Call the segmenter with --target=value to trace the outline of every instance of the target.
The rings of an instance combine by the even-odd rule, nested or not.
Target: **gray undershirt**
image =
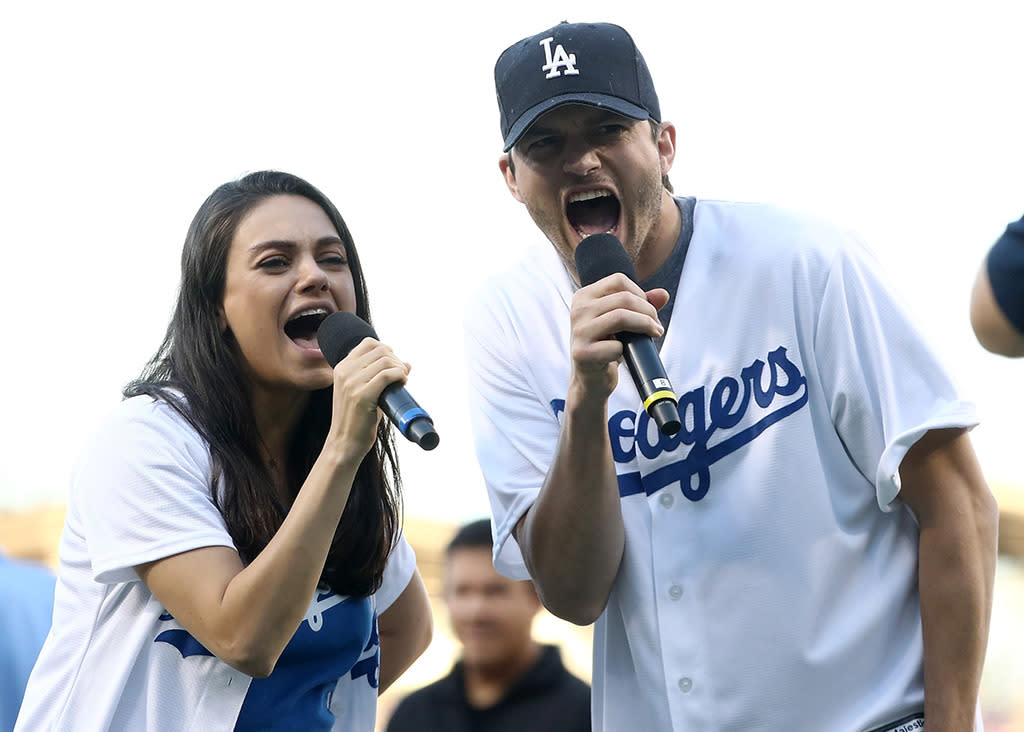
[[[681,223],[679,236],[670,255],[662,266],[649,277],[639,283],[642,289],[646,291],[657,288],[663,288],[669,292],[670,298],[667,304],[658,313],[660,322],[667,332],[674,305],[684,263],[693,231],[693,217],[696,201],[694,197],[673,197],[681,213]],[[656,347],[660,349],[664,336],[655,340]]]

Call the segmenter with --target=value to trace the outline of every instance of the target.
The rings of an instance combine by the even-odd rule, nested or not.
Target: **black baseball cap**
[[[604,23],[563,23],[513,44],[500,55],[495,66],[495,82],[505,151],[509,150],[538,117],[557,106],[573,103],[606,108],[630,118],[661,120],[659,103],[646,62],[629,34],[620,26]]]

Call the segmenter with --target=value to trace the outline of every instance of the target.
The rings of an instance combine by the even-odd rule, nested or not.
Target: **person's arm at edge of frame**
[[[514,533],[539,596],[546,608],[558,617],[578,625],[590,625],[604,612],[625,548],[625,529],[607,422],[607,400],[617,384],[617,369],[623,346],[612,334],[626,330],[657,336],[664,332],[657,318],[657,309],[665,305],[669,294],[662,289],[646,293],[622,275],[613,275],[575,293],[572,309],[572,365],[562,423],[554,459],[536,501],[518,522]]]
[[[924,650],[925,716],[929,732],[968,732],[973,729],[992,606],[998,527],[998,506],[986,483],[966,429],[931,430],[910,448],[900,467],[900,497],[915,513],[920,524],[919,553],[919,582]]]
[[[981,266],[973,287],[970,306],[970,318],[972,327],[979,343],[987,350],[993,353],[1009,357],[1024,357],[1024,334],[1017,330],[1004,313],[995,298],[988,273],[988,265],[986,260]]]
[[[380,648],[380,662],[378,694],[382,693],[408,669],[430,644],[433,633],[433,617],[428,595],[419,571],[415,570],[408,584],[399,596],[378,618],[378,628]]]

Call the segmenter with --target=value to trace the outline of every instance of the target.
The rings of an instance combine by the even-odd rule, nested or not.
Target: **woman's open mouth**
[[[301,348],[319,350],[317,335],[317,329],[329,313],[326,308],[318,307],[299,312],[285,324],[284,331],[289,338]]]

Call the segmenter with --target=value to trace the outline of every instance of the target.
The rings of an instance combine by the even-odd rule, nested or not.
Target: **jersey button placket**
[[[650,499],[652,543],[652,565],[654,580],[657,584],[656,601],[657,624],[665,641],[661,651],[662,671],[667,682],[663,688],[673,728],[693,730],[697,732],[714,732],[715,728],[705,703],[706,692],[696,687],[693,680],[702,677],[704,672],[702,642],[699,613],[698,585],[692,573],[693,564],[689,557],[699,551],[699,512],[692,509],[692,504],[680,495],[677,483],[664,488]]]

